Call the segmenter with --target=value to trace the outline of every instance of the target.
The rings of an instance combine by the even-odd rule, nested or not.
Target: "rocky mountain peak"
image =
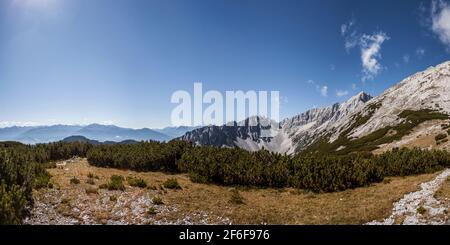
[[[327,140],[330,144],[343,137],[347,137],[347,143],[351,140],[358,139],[378,130],[394,127],[405,120],[398,116],[405,111],[415,111],[419,113],[426,113],[431,110],[450,115],[450,60],[408,77],[385,91],[381,95],[374,97],[367,93],[362,91],[342,103],[337,103],[327,107],[311,109],[295,116],[282,120],[280,124],[281,128],[273,138],[261,140],[261,127],[206,127],[187,134],[181,138],[200,145],[237,146],[249,150],[258,150],[262,148],[282,153],[295,153],[306,149],[320,139]],[[247,119],[246,121],[260,120],[256,117]]]

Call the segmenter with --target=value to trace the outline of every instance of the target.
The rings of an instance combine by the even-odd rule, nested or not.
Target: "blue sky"
[[[170,114],[175,105],[170,103],[171,94],[179,89],[193,91],[193,82],[202,82],[205,90],[279,90],[281,97],[281,118],[293,116],[310,108],[324,106],[347,99],[362,90],[375,96],[407,76],[450,59],[450,5],[444,1],[399,0],[395,1],[341,0],[279,1],[257,0],[157,0],[1,0],[0,6],[0,127],[10,125],[111,123],[127,127],[162,127],[170,125]]]

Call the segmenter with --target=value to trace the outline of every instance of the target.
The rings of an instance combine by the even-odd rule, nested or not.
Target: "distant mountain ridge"
[[[59,141],[71,136],[82,136],[91,140],[95,140],[101,142],[109,141],[114,142],[120,142],[126,140],[142,141],[144,140],[167,141],[173,138],[173,137],[148,128],[140,129],[123,128],[112,125],[91,124],[86,126],[72,125],[33,126],[27,127],[16,127],[0,128],[0,141],[15,141],[27,144],[45,143]]]
[[[62,140],[62,142],[73,143],[73,142],[88,143],[93,145],[112,144],[135,144],[140,142],[133,140],[126,140],[118,142],[110,141],[101,142],[96,140],[92,140],[87,138],[83,136],[71,136]]]
[[[167,127],[160,129],[153,129],[158,132],[169,136],[175,138],[179,137],[190,131],[194,130],[201,127],[180,126],[176,127]]]

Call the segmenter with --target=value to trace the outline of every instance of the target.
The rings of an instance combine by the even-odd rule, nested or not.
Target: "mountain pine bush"
[[[22,144],[14,142],[0,142],[0,224],[20,224],[28,213],[27,209],[33,205],[32,192],[32,188],[46,188],[50,186],[49,182],[51,177],[45,169],[48,162],[60,160],[68,159],[74,156],[85,156],[91,145],[82,143],[65,143],[61,142],[46,144],[40,144],[32,146]]]

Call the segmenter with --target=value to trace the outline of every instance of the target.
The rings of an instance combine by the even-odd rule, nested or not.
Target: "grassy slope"
[[[409,134],[418,125],[426,121],[438,119],[448,119],[449,115],[427,109],[416,111],[410,110],[406,110],[397,115],[404,121],[395,126],[388,126],[377,130],[363,137],[355,139],[351,139],[348,137],[351,131],[364,124],[368,121],[379,106],[379,105],[369,107],[369,112],[366,116],[356,115],[353,119],[353,123],[345,130],[341,133],[337,140],[329,144],[329,136],[322,137],[305,150],[307,152],[322,152],[327,153],[334,152],[337,154],[347,154],[351,152],[366,151],[372,151],[377,149],[379,145],[392,142],[400,139],[404,136]],[[344,147],[343,149],[339,149],[339,147]]]

